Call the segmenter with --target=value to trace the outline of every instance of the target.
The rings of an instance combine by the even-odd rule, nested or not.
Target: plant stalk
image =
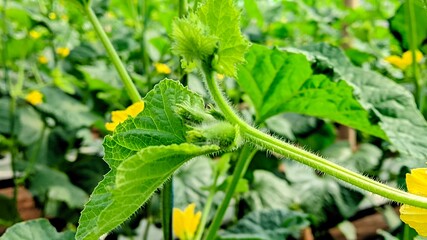
[[[207,64],[202,64],[203,72],[210,92],[215,102],[228,120],[234,124],[239,125],[243,138],[255,143],[258,147],[272,151],[295,160],[306,165],[360,188],[379,195],[394,201],[418,207],[427,209],[427,198],[406,192],[400,190],[386,185],[342,167],[323,158],[292,145],[279,140],[251,126],[241,119],[228,104],[213,77],[213,73]]]
[[[245,174],[251,160],[256,152],[252,150],[252,146],[251,148],[247,143],[242,149],[235,169],[233,173],[232,180],[228,186],[226,192],[226,194],[214,217],[213,221],[209,229],[205,239],[215,239],[216,234],[220,227],[224,216],[226,211],[233,196],[239,181]]]
[[[211,209],[214,197],[218,189],[217,188],[217,184],[220,173],[216,171],[215,174],[212,186],[210,189],[209,194],[205,203],[205,205],[202,213],[201,220],[197,229],[196,234],[193,240],[198,240],[202,239],[202,236],[205,229],[207,220]]]
[[[141,101],[141,97],[137,89],[127,71],[123,63],[120,59],[112,44],[95,14],[89,4],[86,6],[84,6],[85,11],[95,31],[100,39],[106,50],[109,57],[116,69],[132,102],[136,102]]]
[[[421,76],[416,58],[417,44],[417,38],[416,19],[414,5],[415,5],[414,0],[407,0],[405,4],[406,4],[406,11],[408,19],[408,23],[409,32],[408,36],[409,42],[409,47],[411,52],[412,58],[412,62],[411,66],[413,73],[413,79],[415,90],[414,96],[418,109],[422,110],[424,102],[423,92],[422,94],[423,85],[421,80]]]
[[[172,240],[173,238],[172,225],[172,220],[173,198],[173,179],[170,179],[169,181],[164,184],[162,191],[162,219],[163,239],[166,240]]]

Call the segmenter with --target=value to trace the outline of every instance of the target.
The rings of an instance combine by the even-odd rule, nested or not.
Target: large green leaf
[[[86,193],[81,189],[71,183],[67,176],[63,173],[59,171],[49,168],[43,165],[38,165],[40,166],[36,166],[34,173],[30,177],[30,185],[29,190],[42,201],[47,201],[46,197],[50,199],[64,202],[71,208],[82,208],[88,197]]]
[[[39,140],[43,131],[44,124],[40,116],[40,114],[35,111],[33,107],[27,106],[22,107],[18,108],[18,113],[19,121],[17,125],[18,139],[21,144],[28,146]]]
[[[257,121],[261,122],[274,115],[284,112],[292,112],[329,119],[342,124],[390,141],[399,152],[421,158],[427,156],[427,140],[417,136],[427,136],[427,124],[416,107],[411,93],[389,79],[377,73],[353,66],[340,49],[326,44],[318,44],[300,50],[290,49],[281,51],[277,49],[272,50],[255,44],[247,55],[247,64],[240,69],[238,81],[251,98],[257,111]]]
[[[254,211],[244,217],[236,224],[220,235],[219,239],[224,240],[262,240],[283,239],[287,239],[292,237],[298,239],[303,229],[309,226],[310,223],[306,215],[302,213],[293,211],[287,211],[279,209]]]
[[[337,220],[341,218],[346,218],[350,217],[357,212],[360,203],[364,197],[363,193],[348,188],[339,183],[333,178],[329,176],[324,176],[320,175],[314,170],[307,169],[307,167],[290,161],[286,166],[286,178],[292,183],[290,191],[294,193],[292,196],[294,200],[294,204],[298,205],[313,216],[313,221],[315,225],[327,220],[328,217]],[[351,150],[348,145],[346,149],[341,143],[336,146],[333,146],[321,154],[347,167],[350,165],[355,165],[354,160],[356,158],[366,161],[372,157],[367,155],[362,158],[363,153],[367,150],[359,150],[353,154],[351,152],[347,153],[347,150]],[[341,157],[342,153],[346,157]]]
[[[327,76],[319,74],[313,74],[310,63],[304,55],[300,54],[291,53],[258,45],[253,45],[246,56],[247,64],[240,69],[238,75],[238,81],[241,87],[246,91],[253,101],[257,112],[257,121],[261,122],[274,115],[284,112],[292,112],[330,119],[345,125],[348,125],[376,136],[385,137],[380,128],[369,120],[369,114],[361,105],[353,95],[353,88],[343,81],[331,81]]]
[[[132,215],[153,193],[159,187],[184,163],[193,157],[219,150],[216,145],[209,145],[202,147],[186,143],[186,133],[187,127],[177,112],[180,106],[189,106],[193,108],[204,109],[204,104],[201,97],[183,87],[180,83],[170,80],[165,80],[160,83],[151,91],[147,95],[144,100],[146,108],[135,118],[130,118],[118,126],[112,135],[107,136],[104,141],[105,155],[104,159],[109,165],[111,169],[95,189],[81,216],[76,239],[96,239],[101,235],[113,229]]]
[[[81,215],[79,230],[77,234],[77,239],[97,239],[103,234],[113,229],[126,220],[139,208],[147,201],[157,188],[161,186],[174,172],[187,161],[193,157],[218,151],[219,147],[212,145],[200,147],[192,144],[183,143],[179,145],[174,144],[166,146],[152,146],[145,148],[122,162],[115,171],[111,171],[107,174],[105,179],[97,186],[91,197],[91,201],[86,205],[85,210]]]
[[[85,105],[56,88],[46,87],[40,90],[44,95],[43,99],[43,103],[37,106],[38,109],[47,114],[51,116],[57,121],[62,124],[68,129],[75,129],[89,126],[95,122],[98,118],[92,113],[91,113],[89,108]]]
[[[243,198],[249,205],[253,210],[270,209],[285,209],[292,201],[293,196],[292,189],[286,181],[281,179],[277,177],[272,173],[264,170],[258,170],[254,172],[254,181],[250,185],[250,191],[244,194]]]
[[[44,219],[35,219],[37,220],[32,220],[19,223],[7,229],[7,230],[2,237],[0,237],[1,240],[48,240],[46,239],[53,240],[74,240],[74,233],[69,231],[61,233],[58,233],[54,227],[50,224],[48,220]]]
[[[211,159],[207,157],[199,157],[190,163],[182,167],[179,172],[175,174],[173,183],[174,187],[174,206],[178,208],[184,209],[189,203],[195,203],[197,207],[204,206],[208,193],[205,189],[212,184],[213,174],[212,172]]]
[[[403,47],[406,49],[409,49],[409,38],[410,34],[408,21],[409,21],[408,17],[408,13],[405,8],[408,3],[406,1],[397,11],[394,17],[390,19],[390,27],[393,34],[397,35],[398,38],[402,40]],[[427,21],[427,15],[426,11],[425,6],[419,6],[415,3],[411,3],[415,6],[412,6],[414,10],[414,16],[415,22],[414,26],[416,33],[417,38],[415,40],[416,46],[414,47],[418,48],[421,46],[424,40],[427,40],[427,27],[424,25]]]
[[[333,69],[336,79],[342,79],[354,88],[354,94],[365,110],[370,113],[371,121],[376,121],[386,135],[388,139],[399,152],[417,158],[427,158],[427,124],[422,114],[418,111],[414,100],[412,94],[403,87],[378,73],[353,66],[341,49],[325,44],[316,44],[305,48],[307,56],[319,65],[323,65]]]

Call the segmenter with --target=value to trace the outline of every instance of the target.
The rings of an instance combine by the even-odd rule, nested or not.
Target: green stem
[[[140,32],[141,36],[141,41],[140,45],[141,45],[142,60],[144,71],[144,73],[146,77],[146,86],[149,91],[152,87],[152,75],[150,71],[150,65],[151,63],[150,58],[146,50],[145,52],[145,49],[147,49],[146,42],[146,31],[149,19],[149,14],[148,10],[149,6],[149,2],[146,0],[144,0],[140,7],[141,8],[140,13],[141,17],[140,18],[143,22],[143,24],[138,26],[141,26]]]
[[[124,65],[120,59],[118,55],[99,21],[89,4],[84,7],[86,13],[94,29],[101,41],[105,48],[110,59],[115,67],[117,71],[132,102],[136,102],[141,101],[141,97],[137,89],[127,71]]]
[[[148,216],[147,221],[144,231],[142,240],[143,239],[144,240],[148,240],[149,231],[151,224],[151,217],[149,217]]]
[[[188,8],[188,4],[187,0],[179,0],[179,18],[181,18],[187,15]]]
[[[18,190],[18,186],[16,180],[17,179],[16,172],[16,159],[17,153],[15,131],[15,124],[16,102],[16,94],[13,85],[12,81],[9,77],[9,70],[6,63],[8,55],[6,44],[8,40],[6,10],[8,2],[7,0],[3,0],[2,23],[3,27],[2,36],[2,55],[4,66],[4,76],[5,86],[8,86],[10,96],[9,111],[9,124],[10,128],[11,148],[11,165],[14,183],[13,197],[13,201],[17,209],[18,204],[17,200]]]
[[[25,182],[28,178],[33,172],[35,168],[38,158],[40,154],[41,149],[44,142],[44,140],[46,133],[46,127],[47,129],[46,123],[44,123],[40,136],[36,144],[34,152],[31,154],[29,163],[28,164],[25,169],[22,177],[21,177],[17,180],[19,184],[24,184]]]
[[[247,144],[243,146],[240,154],[235,170],[234,169],[232,180],[227,188],[225,196],[215,215],[212,223],[210,227],[206,236],[206,239],[215,239],[216,234],[220,227],[224,216],[226,211],[233,196],[239,181],[244,175],[254,154],[257,153]]]
[[[39,86],[44,85],[44,83],[39,71],[35,63],[32,63],[31,66],[32,72],[33,70],[34,77],[36,81]]]
[[[200,240],[202,237],[206,224],[212,205],[214,197],[217,191],[217,182],[220,174],[221,173],[217,171],[215,174],[213,183],[211,188],[210,189],[209,194],[205,203],[205,205],[202,214],[201,220],[198,227],[196,234],[193,240]]]
[[[378,182],[362,175],[351,171],[345,168],[316,155],[301,149],[288,143],[283,142],[251,126],[238,117],[237,115],[228,104],[213,77],[213,73],[207,64],[203,64],[203,72],[205,76],[209,90],[215,102],[229,121],[237,125],[239,125],[243,138],[258,145],[260,148],[264,148],[295,160],[301,163],[323,172],[360,188],[379,195],[394,201],[418,207],[427,209],[427,198],[405,192]]]
[[[423,99],[422,88],[423,88],[421,80],[421,76],[416,58],[417,42],[417,38],[416,19],[414,5],[414,0],[407,0],[406,4],[406,8],[408,19],[408,23],[409,33],[408,37],[409,41],[409,45],[412,57],[412,65],[411,65],[413,72],[413,80],[415,88],[415,100],[417,105],[420,110],[423,106]]]
[[[163,239],[166,240],[171,240],[173,239],[172,224],[172,220],[173,198],[173,179],[170,180],[164,184],[162,191],[162,219]]]
[[[9,78],[9,74],[7,64],[7,59],[8,55],[6,46],[7,46],[8,37],[7,28],[8,30],[7,25],[6,10],[8,1],[7,0],[3,0],[2,19],[2,47],[1,45],[2,53],[3,64],[4,76],[5,85],[6,87],[9,83],[8,84]]]
[[[186,0],[179,0],[178,14],[179,18],[181,18],[187,15],[188,9],[188,1]],[[186,71],[181,67],[181,65],[180,63],[179,71],[180,81],[184,86],[188,84],[188,75]],[[179,62],[181,63],[182,59],[180,56],[180,60]]]

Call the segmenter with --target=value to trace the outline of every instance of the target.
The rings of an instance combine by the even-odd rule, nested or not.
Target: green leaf
[[[75,90],[74,86],[70,80],[71,76],[66,76],[68,75],[63,74],[59,68],[54,68],[56,69],[52,70],[52,75],[53,81],[56,87],[60,88],[64,92],[72,95],[75,94]]]
[[[86,193],[81,189],[72,184],[68,178],[65,174],[59,171],[51,169],[43,165],[38,165],[40,166],[36,166],[36,171],[30,177],[30,183],[29,190],[42,201],[47,201],[46,197],[51,200],[61,201],[66,203],[70,208],[82,208],[88,197]]]
[[[309,115],[333,120],[342,124],[347,125],[380,137],[385,137],[381,129],[369,120],[370,118],[369,114],[362,106],[353,95],[353,88],[343,81],[331,81],[327,76],[319,74],[313,74],[310,63],[304,55],[291,53],[265,47],[258,45],[253,45],[246,56],[247,64],[239,69],[238,77],[238,81],[240,85],[248,94],[251,98],[257,111],[257,121],[261,122],[274,115],[284,112],[291,112]]]
[[[236,66],[244,61],[244,55],[249,45],[240,32],[240,13],[235,6],[233,0],[207,0],[194,14],[190,14],[187,18],[176,20],[173,24],[172,36],[174,40],[173,50],[178,55],[182,56],[187,64],[199,61],[208,62],[218,72],[230,76],[236,76]]]
[[[217,37],[218,37],[218,46],[217,53],[218,59],[213,63],[213,67],[220,73],[230,76],[236,76],[236,69],[238,64],[244,62],[244,54],[247,50],[249,44],[245,38],[242,35],[240,31],[240,13],[235,6],[233,0],[207,0],[205,4],[201,6],[197,13],[202,23],[206,25],[209,29],[209,33]]]
[[[353,152],[350,145],[347,141],[340,141],[335,143],[321,152],[321,155],[347,168],[352,169],[356,171],[363,172],[368,172],[372,170],[377,167],[380,162],[382,156],[382,152],[379,148],[374,145],[367,143],[363,143],[359,145],[357,151]]]
[[[345,237],[347,239],[357,239],[357,231],[356,227],[350,222],[348,221],[344,221],[339,224],[338,223],[338,228]]]
[[[105,154],[104,159],[109,165],[111,169],[95,189],[85,207],[80,218],[77,239],[96,239],[101,235],[113,229],[132,215],[153,193],[159,187],[184,163],[192,157],[216,151],[220,148],[212,144],[202,147],[186,143],[186,130],[188,130],[181,117],[177,112],[181,106],[191,106],[197,109],[204,109],[204,102],[200,96],[183,87],[179,82],[168,80],[163,80],[144,98],[145,108],[137,117],[128,119],[117,127],[113,134],[106,137],[104,141]]]
[[[354,67],[342,51],[338,48],[325,44],[317,44],[305,48],[307,56],[319,65],[323,65],[333,69],[336,78],[342,79],[354,88],[354,94],[365,110],[369,112],[371,121],[377,121],[378,126],[380,127],[387,137],[386,137],[400,153],[413,157],[423,159],[427,157],[427,137],[427,124],[424,118],[417,108],[412,94],[403,87],[389,79],[375,72]]]
[[[173,48],[174,53],[183,57],[183,59],[189,63],[195,62],[199,60],[208,61],[208,59],[214,52],[216,47],[217,41],[216,37],[209,35],[207,29],[194,14],[190,14],[189,17],[182,19],[178,19],[173,22],[173,28],[172,35],[174,39],[174,43]]]
[[[26,146],[28,146],[40,139],[44,125],[39,113],[36,112],[33,107],[28,106],[18,107],[18,114],[19,122],[17,125],[18,138],[19,142]]]
[[[53,117],[57,121],[62,124],[68,129],[75,129],[89,126],[95,122],[98,118],[92,113],[91,113],[89,108],[85,105],[56,88],[46,87],[40,90],[44,95],[42,104],[37,105],[37,109]]]
[[[0,194],[0,226],[4,226],[8,227],[12,225],[16,222],[19,221],[20,217],[16,207],[16,203],[13,199],[6,196],[2,194]]]
[[[189,203],[195,203],[198,207],[204,206],[209,191],[203,190],[203,189],[212,184],[212,174],[211,159],[207,157],[199,157],[182,167],[174,176],[174,206],[178,208],[184,209]]]
[[[11,99],[3,97],[5,98],[0,98],[0,109],[2,109],[2,111],[0,111],[0,133],[10,133],[11,128],[10,125],[10,115],[9,111],[10,105],[10,100]]]
[[[104,180],[98,185],[84,211],[81,216],[79,229],[77,235],[77,239],[97,239],[103,234],[113,229],[128,218],[149,199],[156,189],[162,185],[173,173],[188,160],[197,156],[214,152],[220,149],[214,145],[200,147],[192,144],[183,143],[179,145],[174,144],[167,146],[153,146],[147,147],[123,161],[114,172],[114,170],[109,172]]]
[[[402,40],[402,44],[405,49],[409,49],[409,38],[410,34],[407,14],[405,10],[407,2],[405,2],[397,11],[394,17],[390,19],[390,26],[392,33],[397,35],[398,38]],[[424,7],[419,6],[414,3],[413,9],[414,9],[415,24],[414,27],[417,34],[417,39],[415,39],[416,45],[415,47],[418,48],[422,45],[423,41],[427,39],[427,28],[424,26],[427,21],[427,13]]]
[[[61,233],[58,233],[54,227],[50,224],[48,220],[44,219],[35,219],[37,220],[32,220],[19,223],[7,229],[3,236],[0,239],[1,240],[48,240],[46,239],[53,240],[74,240],[74,233],[69,231]]]
[[[286,166],[286,177],[291,183],[291,189],[289,190],[292,194],[294,202],[293,203],[297,205],[307,213],[311,214],[313,218],[313,223],[316,225],[330,217],[336,219],[344,217],[345,218],[351,217],[358,210],[358,206],[364,197],[363,193],[350,189],[343,186],[333,178],[329,176],[321,176],[313,170],[308,169],[304,166],[290,161]]]
[[[244,0],[245,9],[248,16],[250,18],[256,19],[257,25],[261,28],[264,24],[264,18],[258,6],[258,5],[257,1],[253,0]]]
[[[244,199],[252,209],[256,210],[267,209],[284,208],[289,205],[292,201],[293,195],[291,188],[286,181],[281,179],[277,177],[272,173],[264,170],[258,170],[254,172],[254,181],[250,185],[250,191],[243,196]]]
[[[219,239],[224,240],[260,240],[283,239],[287,239],[292,237],[298,239],[300,236],[302,230],[310,225],[310,223],[306,215],[302,213],[293,211],[287,211],[279,209],[273,209],[271,210],[264,210],[252,212],[244,217],[234,226],[233,226],[220,235]]]
[[[257,111],[257,121],[261,122],[274,115],[284,112],[293,112],[331,120],[381,138],[390,141],[400,153],[423,159],[427,156],[427,139],[412,136],[427,136],[427,125],[423,117],[417,109],[411,93],[389,79],[377,73],[353,66],[343,52],[339,49],[326,44],[317,44],[300,50],[290,49],[282,51],[276,49],[270,50],[265,47],[254,45],[246,57],[248,63],[240,69],[238,82],[251,98]],[[305,56],[294,52],[304,53]],[[328,74],[315,74],[319,72]],[[307,57],[312,62],[308,62]]]

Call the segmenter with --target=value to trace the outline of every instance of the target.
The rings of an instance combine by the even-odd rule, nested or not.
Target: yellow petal
[[[157,72],[160,73],[165,74],[169,74],[171,73],[171,69],[166,64],[160,63],[155,63],[154,65]]]
[[[405,70],[411,63],[413,61],[408,62],[408,61],[401,58],[397,56],[393,55],[384,59],[384,60],[397,67],[401,69],[401,70]]]
[[[34,90],[29,93],[29,94],[26,95],[26,101],[33,105],[37,105],[42,103],[43,101],[43,94],[40,92],[36,90]]]
[[[112,122],[108,123],[105,124],[106,129],[110,131],[114,131],[118,125],[126,120],[129,116],[134,117],[136,117],[144,108],[144,103],[145,102],[142,101],[135,103],[130,106],[125,110],[121,110],[115,111],[112,112]]]
[[[57,18],[57,17],[56,13],[52,12],[48,14],[49,19],[54,20]]]
[[[119,111],[113,111],[112,114],[112,120],[113,122],[117,122],[119,123],[123,122],[127,119],[128,115],[125,111],[121,110],[117,110]]]
[[[408,191],[414,194],[427,197],[427,168],[418,168],[416,169],[412,169],[410,174],[406,174],[406,180]]]
[[[39,56],[38,58],[38,62],[41,64],[47,64],[48,62],[48,58],[44,56]]]
[[[134,117],[136,117],[139,113],[143,111],[144,107],[144,102],[142,101],[135,103],[130,106],[126,109],[126,113],[131,116]]]
[[[201,217],[201,213],[200,211],[195,214],[190,222],[189,226],[188,227],[188,232],[193,234],[190,236],[194,236],[195,233],[199,224]]]
[[[404,204],[400,209],[400,213],[401,213],[400,217],[402,221],[406,223],[411,227],[415,229],[419,235],[423,236],[427,236],[427,209],[419,208]]]
[[[404,61],[409,63],[409,65],[412,64],[412,51],[406,51],[402,56],[402,58]],[[418,50],[415,51],[415,55],[416,61],[417,63],[421,61],[423,57],[423,54]]]
[[[37,39],[41,37],[41,33],[37,31],[33,30],[32,29],[29,33],[29,36],[33,39]]]
[[[109,123],[105,123],[105,126],[108,131],[114,131],[117,126],[119,123],[120,122],[107,122]]]
[[[70,53],[70,49],[66,47],[58,47],[56,50],[57,54],[62,57],[64,58],[68,56]]]
[[[193,203],[187,206],[184,211],[180,210],[181,209],[174,208],[173,213],[173,227],[175,235],[181,239],[182,240],[188,240],[193,239],[199,223],[201,218],[201,213],[200,211],[195,214],[194,213],[196,205]]]
[[[185,224],[184,212],[181,210],[177,208],[174,208],[173,211],[173,229],[174,233],[178,238],[183,239],[184,239],[185,235],[185,228],[184,224]]]

